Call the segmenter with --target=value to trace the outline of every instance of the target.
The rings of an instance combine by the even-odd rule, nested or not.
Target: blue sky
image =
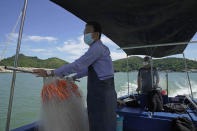
[[[88,46],[84,44],[83,39],[83,32],[85,23],[78,18],[73,15],[62,8],[53,3],[48,0],[29,0],[28,3],[27,11],[24,28],[22,44],[21,45],[21,50],[20,52],[26,55],[31,56],[36,56],[42,59],[46,59],[50,57],[57,57],[65,60],[71,62],[80,57],[88,48]],[[0,56],[2,52],[9,37],[11,38],[11,42],[9,44],[6,52],[3,58],[6,58],[14,55],[17,42],[17,36],[19,29],[19,25],[18,25],[14,34],[10,34],[23,7],[24,0],[1,0],[0,3]],[[103,36],[102,39],[105,45],[109,47],[111,54],[113,60],[126,57],[126,54],[122,51],[116,49],[120,48],[110,40],[107,37]],[[197,58],[196,52],[197,48],[197,44],[191,44],[186,48],[185,53],[186,57],[192,59]],[[197,36],[195,36],[194,40],[197,40]],[[177,55],[175,57],[181,57],[183,56]]]

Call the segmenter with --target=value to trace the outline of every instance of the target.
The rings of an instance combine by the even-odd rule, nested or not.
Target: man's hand
[[[66,80],[70,82],[74,82],[74,81],[73,77],[66,77]]]
[[[33,72],[33,74],[37,75],[37,77],[47,77],[47,73],[46,70],[42,69],[34,69]]]
[[[79,81],[81,80],[76,79],[74,76],[72,77],[73,81],[81,82]]]
[[[136,90],[139,94],[139,91],[141,91],[141,88],[139,86]]]
[[[71,82],[76,82],[74,81],[81,82],[74,77],[74,76],[70,77],[66,77],[67,80]]]
[[[73,81],[76,81],[76,79],[73,75],[72,77]]]
[[[158,88],[158,84],[157,85],[156,83],[155,88]]]

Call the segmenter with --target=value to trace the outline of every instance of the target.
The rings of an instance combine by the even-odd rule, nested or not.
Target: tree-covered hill
[[[57,68],[65,64],[67,64],[69,63],[65,61],[58,58],[52,57],[54,58],[49,58],[44,60],[40,59],[37,57],[26,56],[22,54],[19,55],[18,66],[21,67],[29,67],[44,68]],[[14,62],[15,56],[14,56],[4,59],[0,62],[0,66],[14,66]]]
[[[137,70],[144,65],[141,63],[143,62],[143,58],[135,56],[131,56],[133,57],[129,57],[128,60],[129,71],[136,70]],[[127,71],[127,60],[125,57],[124,59],[120,59],[115,61],[113,61],[114,69],[116,71]]]
[[[185,70],[184,58],[164,58],[162,59],[154,59],[153,62],[154,67],[158,68],[160,70],[166,70],[177,71],[181,71]],[[133,56],[128,58],[129,71],[136,70],[137,70],[143,66],[142,61],[143,63],[143,58],[137,56]],[[114,70],[117,71],[127,71],[127,59],[125,58],[126,59],[122,59],[114,61],[113,62],[114,66]],[[197,69],[197,61],[195,61],[187,59],[187,65],[188,69]]]
[[[19,61],[18,66],[21,67],[27,67],[46,68],[57,68],[65,64],[67,64],[69,63],[65,61],[58,58],[52,57],[54,58],[50,58],[43,60],[36,57],[26,56],[22,54],[20,54],[19,57]],[[164,58],[160,59],[153,59],[154,67],[156,67],[160,70],[182,71],[185,69],[184,60],[185,59],[179,58]],[[129,57],[128,60],[129,71],[137,70],[143,66],[142,61],[143,63],[143,58],[136,56],[131,56],[133,57]],[[127,71],[127,59],[125,58],[126,59],[121,59],[114,61],[113,60],[114,70],[117,71],[123,71],[121,72]],[[4,59],[0,62],[0,66],[13,66],[14,64],[14,56]],[[188,69],[197,69],[197,61],[195,61],[187,59],[187,63]]]
[[[168,70],[177,71],[181,71],[185,70],[185,62],[183,58],[163,58],[165,59],[160,59],[154,60],[154,64],[156,68],[157,67],[160,70]],[[186,59],[188,69],[197,69],[197,61],[193,61],[193,60]]]

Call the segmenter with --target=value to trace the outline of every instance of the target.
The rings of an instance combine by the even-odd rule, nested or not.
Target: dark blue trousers
[[[88,87],[87,102],[88,114],[90,127],[90,131],[116,131],[116,111],[115,113],[116,107],[117,97],[116,92],[114,86],[114,78],[110,78],[105,80],[99,80],[95,71],[93,67],[91,66],[89,66],[88,71]]]

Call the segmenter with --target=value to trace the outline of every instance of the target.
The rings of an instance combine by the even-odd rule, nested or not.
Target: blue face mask
[[[84,37],[84,41],[87,45],[91,45],[94,41],[92,38],[91,33],[87,33],[89,34],[85,34]]]
[[[143,64],[145,66],[149,64],[148,62],[144,61]]]

